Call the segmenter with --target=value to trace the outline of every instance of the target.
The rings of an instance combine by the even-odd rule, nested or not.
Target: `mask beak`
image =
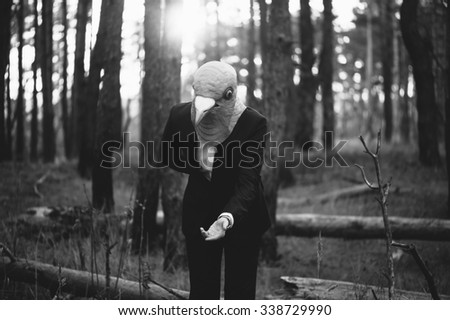
[[[215,105],[215,100],[211,98],[208,98],[200,96],[196,96],[194,100],[195,114],[195,125],[198,125],[207,112]]]

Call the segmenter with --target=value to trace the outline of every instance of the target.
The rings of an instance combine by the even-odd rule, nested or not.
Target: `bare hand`
[[[220,218],[213,223],[207,231],[205,231],[201,226],[200,230],[202,235],[205,239],[205,241],[211,241],[218,240],[224,237],[229,223],[228,219],[224,218]]]

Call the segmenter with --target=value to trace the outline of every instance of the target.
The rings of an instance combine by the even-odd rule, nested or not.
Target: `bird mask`
[[[221,143],[229,136],[240,116],[246,107],[237,98],[237,74],[233,67],[228,64],[217,61],[211,61],[203,65],[195,72],[193,81],[194,97],[191,112],[191,118],[198,136],[202,144],[209,142],[214,144]]]

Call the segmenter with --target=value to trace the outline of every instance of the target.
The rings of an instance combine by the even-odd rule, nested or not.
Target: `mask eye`
[[[223,98],[226,100],[230,100],[233,96],[233,89],[231,88],[227,88],[229,89],[226,89],[223,95]]]

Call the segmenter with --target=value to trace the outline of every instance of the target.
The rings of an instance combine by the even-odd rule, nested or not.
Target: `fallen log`
[[[326,202],[338,200],[340,198],[347,197],[352,197],[359,196],[372,193],[374,191],[370,189],[364,184],[358,184],[358,185],[342,188],[311,197],[291,198],[279,197],[277,202],[279,206],[294,207],[309,205],[316,203],[322,204]],[[413,192],[413,189],[396,187],[392,187],[390,193],[406,192]]]
[[[4,256],[0,258],[0,279],[8,279],[12,281],[20,282],[34,285],[36,284],[53,292],[59,291],[71,294],[76,297],[121,299],[128,300],[144,299],[159,300],[187,299],[189,293],[175,289],[166,289],[158,285],[151,283],[147,283],[143,286],[137,282],[114,277],[110,277],[110,287],[106,287],[106,277],[102,275],[93,274],[89,272],[63,268],[39,262],[22,259],[15,259],[8,256]]]
[[[385,234],[382,217],[337,216],[333,215],[305,214],[277,214],[276,234],[281,235],[307,237],[317,237],[320,231],[322,237],[330,237],[350,239],[379,239],[384,238]],[[393,239],[408,239],[421,240],[444,241],[450,241],[450,220],[438,219],[414,218],[390,217],[389,220],[391,224]]]
[[[94,212],[91,208],[78,206],[71,207],[57,206],[43,206],[39,207],[29,207],[26,212],[12,218],[6,220],[6,225],[15,228],[18,235],[26,238],[31,236],[33,237],[43,232],[52,232],[56,241],[62,238],[68,238],[73,234],[86,237],[90,235],[94,226],[103,230],[110,226],[124,230],[127,226],[131,226],[131,216],[126,214],[105,214]],[[164,229],[163,215],[162,211],[158,211],[157,220],[158,232],[163,233]]]
[[[322,300],[374,300],[379,299],[383,300],[388,299],[388,289],[383,287],[340,281],[316,279],[314,278],[288,277],[280,277],[285,285],[285,289],[283,293],[277,292],[278,298],[291,299]],[[395,299],[402,300],[428,300],[433,299],[429,293],[400,290],[395,290],[396,294]],[[450,300],[450,296],[440,295],[442,299]]]
[[[381,239],[385,237],[382,217],[342,216],[314,214],[285,214],[281,213],[277,215],[276,228],[277,235],[308,237],[316,237],[320,231],[323,237],[330,237],[352,239]],[[67,208],[51,207],[28,208],[27,213],[19,215],[13,222],[19,230],[19,234],[26,236],[35,235],[43,231],[48,231],[68,237],[72,232],[88,236],[91,231],[92,217],[88,208],[72,207]],[[407,239],[441,241],[450,241],[450,220],[418,218],[389,217],[394,239]],[[125,229],[127,215],[102,215],[96,214],[94,218],[96,226],[115,225]],[[157,217],[157,224],[161,233],[164,228],[164,220],[163,213],[159,209]],[[78,232],[74,225],[78,225]]]

